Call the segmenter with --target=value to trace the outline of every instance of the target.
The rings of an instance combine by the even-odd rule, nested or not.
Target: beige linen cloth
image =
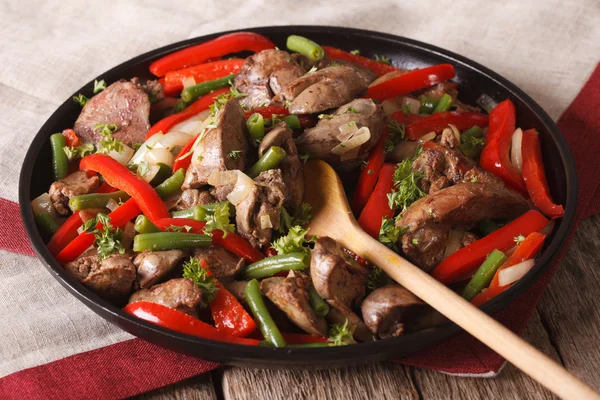
[[[23,158],[31,140],[43,123],[59,105],[81,86],[110,68],[146,51],[181,40],[219,31],[256,26],[306,24],[333,25],[376,30],[404,36],[436,45],[466,56],[496,71],[522,88],[556,119],[578,92],[600,58],[600,4],[599,0],[473,1],[321,1],[177,1],[58,1],[4,0],[0,5],[0,197],[18,201],[18,178]],[[101,319],[61,287],[36,258],[0,251],[0,378],[13,372],[125,340],[132,337]]]

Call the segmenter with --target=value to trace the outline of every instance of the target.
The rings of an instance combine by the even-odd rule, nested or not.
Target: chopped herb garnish
[[[204,233],[210,236],[214,230],[219,230],[223,231],[223,237],[227,237],[228,233],[234,232],[235,228],[235,225],[230,223],[230,214],[229,201],[224,203],[218,203],[215,207],[214,212],[208,213],[205,218],[206,224],[204,228]]]
[[[384,146],[384,151],[387,153],[391,152],[398,143],[405,138],[405,124],[401,124],[397,121],[391,118],[388,122],[388,129],[390,133],[386,139]]]
[[[330,114],[319,114],[318,117],[319,120],[324,119],[331,119],[335,117],[334,115]]]
[[[94,80],[94,84],[93,93],[96,94],[106,89],[106,82],[103,80],[97,81],[99,80]]]
[[[141,149],[142,143],[132,143],[132,149],[133,147],[134,151],[137,151],[140,147]]]
[[[407,115],[411,115],[411,108],[409,104],[404,104],[401,109],[404,114]]]
[[[308,72],[307,70],[307,74],[313,73],[317,71],[317,67],[315,66],[313,66]]]
[[[369,293],[370,292],[376,289],[385,285],[386,280],[386,276],[382,269],[378,267],[374,266],[369,273],[366,286]]]
[[[413,238],[412,241],[411,241],[414,246],[417,246],[419,244],[419,240],[417,238]]]
[[[348,107],[346,111],[344,112],[347,113],[351,113],[358,114],[358,111],[353,107]]]
[[[519,245],[527,238],[522,234],[514,238],[514,242],[518,245]]]
[[[113,133],[117,131],[120,128],[115,124],[96,124],[93,131],[103,137],[98,143],[98,147],[97,152],[100,153],[107,154],[113,151],[120,153],[124,152],[124,145],[122,141],[112,137]]]
[[[378,55],[376,54],[374,57],[376,61],[386,64],[391,65],[391,61],[389,57]]]
[[[190,232],[192,229],[192,227],[188,225],[180,226],[175,225],[171,225],[165,228],[166,231],[175,232],[181,232],[185,231],[186,232]]]
[[[274,241],[271,245],[280,255],[296,252],[303,252],[309,255],[311,254],[310,248],[304,246],[306,242],[307,244],[313,240],[305,237],[308,232],[308,230],[298,225],[295,225],[290,228],[288,233]]]
[[[144,160],[143,160],[138,164],[137,173],[138,175],[144,177],[149,171],[149,165],[148,161]]]
[[[368,161],[366,160],[364,160],[360,162],[360,168],[363,169],[366,167],[367,167],[368,163]]]
[[[483,139],[472,135],[461,135],[461,142],[464,144],[469,145],[473,147],[481,146],[482,148],[485,144],[485,143]]]
[[[228,157],[231,159],[239,159],[241,156],[242,151],[240,150],[233,150],[228,153]]]
[[[85,106],[89,99],[81,93],[76,96],[73,97],[73,100],[79,104],[80,104],[81,107]]]
[[[308,153],[304,153],[306,154],[299,154],[299,158],[305,163],[311,158],[311,155]]]
[[[381,243],[394,250],[397,251],[399,250],[397,246],[400,236],[406,232],[407,228],[402,226],[396,226],[396,222],[394,218],[389,219],[384,216],[382,219],[382,223],[380,228],[379,237],[378,239]]]
[[[359,49],[353,49],[355,50],[351,50],[350,53],[354,55],[360,55],[361,53]]]
[[[94,243],[97,248],[97,255],[102,260],[117,252],[124,255],[125,250],[121,243],[120,238],[122,232],[120,228],[114,228],[111,223],[109,218],[106,214],[98,213],[95,218],[89,220],[81,226],[84,232],[92,233],[94,236]],[[102,225],[101,229],[97,228],[98,222]]]
[[[335,61],[333,61],[328,65],[331,66],[343,66],[343,64]]]
[[[406,210],[412,203],[427,195],[417,185],[418,181],[425,175],[420,172],[412,170],[412,163],[416,157],[414,157],[403,161],[397,165],[393,180],[395,189],[392,193],[388,194],[389,204],[390,208],[395,209]],[[417,154],[421,154],[418,150]]]
[[[66,146],[62,148],[70,161],[77,158],[82,158],[94,152],[94,145],[90,143],[82,145],[75,147],[71,147]]]
[[[356,343],[350,330],[347,318],[344,324],[334,324],[330,326],[329,333],[329,337],[328,342],[333,346],[343,346]]]
[[[217,282],[213,276],[208,274],[208,270],[201,266],[202,261],[191,256],[190,259],[183,264],[183,277],[191,279],[197,287],[198,286],[202,291],[202,298],[200,304],[201,307],[205,307],[215,299],[219,288]]]

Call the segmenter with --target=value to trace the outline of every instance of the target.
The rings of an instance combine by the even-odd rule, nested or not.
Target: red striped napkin
[[[19,371],[0,379],[0,398],[55,398],[59,399],[120,398],[131,396],[165,386],[217,368],[218,364],[194,358],[163,349],[138,339],[133,339],[91,351],[78,354],[39,366]],[[590,78],[574,101],[559,119],[558,125],[567,139],[575,156],[579,180],[579,202],[576,221],[600,212],[600,165],[595,161],[600,150],[600,142],[596,137],[600,129],[600,115],[597,111],[597,106],[600,102],[600,63]],[[466,334],[460,334],[435,346],[400,360],[404,364],[456,374],[493,374],[502,367],[504,360],[480,342]],[[561,254],[551,269],[523,295],[496,315],[497,319],[515,332],[521,333],[534,312],[536,305],[556,270]],[[0,198],[0,249],[28,255],[34,255],[22,225],[17,204]]]

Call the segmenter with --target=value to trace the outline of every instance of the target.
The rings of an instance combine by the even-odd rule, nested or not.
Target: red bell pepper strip
[[[212,58],[219,57],[229,54],[245,51],[259,52],[266,49],[273,49],[276,47],[274,43],[264,36],[250,32],[236,32],[218,37],[207,42],[185,48],[170,54],[155,61],[150,65],[150,72],[159,77],[163,76],[169,72],[203,63]]]
[[[545,173],[539,136],[535,129],[531,129],[523,132],[522,145],[522,156],[523,160],[522,171],[525,184],[530,197],[536,207],[543,213],[553,218],[558,218],[564,216],[564,209],[562,205],[557,205],[553,200],[550,194]]]
[[[177,171],[182,168],[186,170],[190,165],[193,154],[191,151],[193,146],[200,134],[197,134],[184,146],[178,154],[173,165],[173,171]]]
[[[47,245],[50,252],[55,256],[74,239],[78,236],[77,229],[82,225],[82,221],[80,215],[80,211],[78,210],[73,213],[59,228],[51,238]]]
[[[214,230],[212,237],[212,243],[213,245],[222,247],[232,253],[247,260],[249,262],[255,262],[264,258],[264,255],[258,250],[252,247],[249,242],[235,233],[229,232],[226,237],[223,237],[223,232],[220,230]],[[191,219],[181,218],[165,218],[155,222],[155,225],[162,230],[167,229],[171,225],[184,227],[188,226],[192,228],[189,232],[194,233],[198,233],[202,234],[204,229],[205,223]]]
[[[184,110],[178,113],[169,116],[159,121],[150,128],[146,135],[146,139],[147,139],[159,132],[167,133],[172,127],[208,109],[210,105],[214,102],[216,97],[229,92],[230,88],[224,88],[215,91],[198,99]]]
[[[520,235],[528,235],[539,230],[548,224],[549,222],[542,214],[535,210],[529,210],[524,214],[499,229],[469,245],[460,249],[442,261],[432,272],[432,276],[444,284],[449,284],[464,279],[468,278],[470,274],[474,273],[490,252],[496,249],[502,250],[507,248],[514,244],[514,238]]]
[[[489,120],[488,116],[480,113],[464,112],[440,112],[418,120],[408,124],[405,131],[407,139],[416,140],[427,133],[432,132],[440,133],[451,124],[455,125],[460,130],[468,129],[476,125],[480,127],[484,127],[488,126]]]
[[[212,241],[213,245],[222,247],[238,256],[243,258],[248,262],[253,263],[262,259],[264,259],[264,255],[258,250],[251,246],[249,242],[240,236],[234,233],[228,233],[226,237],[223,237],[223,232],[219,230],[213,231]]]
[[[356,64],[360,65],[374,72],[379,76],[385,75],[385,74],[390,72],[397,71],[398,68],[369,58],[358,55],[352,54],[343,50],[328,46],[322,46],[328,56],[333,60],[338,59],[349,61]]]
[[[282,115],[286,116],[289,115],[289,110],[286,108],[274,106],[267,106],[265,107],[261,107],[245,112],[245,119],[249,119],[251,115],[257,113],[261,114],[265,118],[272,118],[272,115]]]
[[[487,171],[492,173],[502,179],[507,185],[523,194],[527,192],[523,178],[519,173],[512,165],[510,159],[510,152],[512,137],[515,130],[516,117],[515,110],[513,103],[508,99],[498,104],[491,112],[489,119],[489,129],[487,135],[491,138],[482,151],[480,157],[480,163],[482,168]]]
[[[56,257],[59,262],[64,264],[72,261],[77,258],[94,243],[94,234],[83,232],[76,237],[65,247],[64,247]],[[115,210],[108,214],[112,225],[115,227],[121,227],[141,213],[140,209],[134,199],[129,199]],[[102,228],[102,224],[98,222],[97,226],[98,230]],[[80,224],[75,229],[82,225]]]
[[[152,186],[137,175],[115,160],[107,155],[103,154],[95,154],[82,158],[80,165],[81,170],[91,170],[100,173],[110,185],[124,191],[132,197],[145,215],[153,222],[170,217],[168,210]]]
[[[449,64],[442,64],[411,71],[371,87],[370,86],[364,98],[371,98],[380,101],[406,94],[418,90],[426,88],[445,81],[455,76],[455,71],[453,66]]]
[[[255,339],[241,338],[230,335],[218,330],[214,327],[175,309],[160,304],[142,301],[127,304],[123,310],[129,314],[133,315],[141,319],[171,330],[190,335],[212,340],[253,346],[257,346],[260,342]]]
[[[227,59],[210,62],[179,70],[170,72],[165,75],[165,81],[164,86],[165,96],[172,96],[178,94],[184,87],[184,80],[190,78],[194,78],[196,84],[221,78],[229,75],[238,73],[245,59]]]
[[[80,145],[81,141],[79,137],[74,130],[69,128],[62,131],[62,135],[65,137],[66,141],[66,145],[70,147],[76,147]]]
[[[103,182],[100,186],[96,193],[111,193],[117,191],[117,189],[111,186],[106,182]]]
[[[392,218],[394,211],[389,207],[389,203],[387,195],[392,192],[394,183],[393,180],[395,169],[395,165],[391,164],[384,164],[375,187],[372,194],[360,215],[358,222],[362,229],[374,238],[378,239],[383,217]]]
[[[386,128],[380,139],[372,150],[367,159],[367,165],[361,170],[353,196],[351,204],[351,208],[356,215],[359,215],[367,203],[374,189],[384,164],[386,155],[384,149],[388,134],[387,128]]]
[[[215,327],[226,334],[238,337],[246,337],[254,332],[257,326],[253,319],[239,302],[218,280],[216,284],[219,289],[214,300],[209,304]],[[207,273],[210,277],[212,274],[205,260],[201,259],[201,266],[208,271]]]
[[[492,280],[488,288],[483,291],[471,300],[472,305],[479,306],[490,300],[498,295],[508,289],[512,285],[499,286],[499,272],[510,267],[520,263],[526,260],[534,258],[536,254],[540,251],[545,239],[545,235],[543,235],[538,232],[532,232],[517,248],[514,252],[497,271]]]

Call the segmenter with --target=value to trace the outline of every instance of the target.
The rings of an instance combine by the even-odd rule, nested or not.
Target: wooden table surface
[[[140,396],[145,399],[297,399],[311,399],[315,398],[349,400],[362,399],[551,399],[553,395],[511,365],[506,365],[496,378],[461,378],[423,369],[408,367],[395,363],[383,363],[342,369],[311,371],[277,371],[228,367]],[[559,362],[596,389],[600,390],[600,258],[600,214],[581,222],[557,273],[553,278],[523,336],[530,343]]]

